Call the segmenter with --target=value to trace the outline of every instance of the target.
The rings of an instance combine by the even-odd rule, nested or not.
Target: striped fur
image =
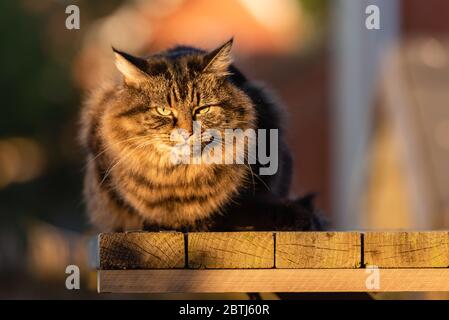
[[[280,128],[280,112],[263,91],[250,83],[231,63],[230,52],[231,41],[223,46],[209,53],[189,47],[179,47],[142,59],[115,50],[119,62],[118,69],[124,74],[124,82],[106,84],[93,92],[83,106],[80,135],[82,143],[87,151],[87,170],[85,178],[85,195],[91,222],[102,231],[140,229],[145,225],[159,226],[160,228],[181,230],[185,229],[206,228],[213,217],[220,213],[226,215],[231,205],[239,202],[250,193],[261,195],[266,191],[285,198],[289,190],[290,171],[287,153],[281,155],[281,167],[278,175],[267,177],[254,177],[248,165],[192,164],[173,165],[170,160],[170,148],[173,144],[169,138],[173,128],[192,130],[192,120],[200,121],[203,129],[217,129],[222,132],[228,128],[237,129]],[[192,112],[200,106],[211,106],[211,110],[206,114],[193,117]],[[162,116],[156,112],[160,105],[169,108],[174,112],[171,116]],[[286,150],[281,135],[281,149]]]

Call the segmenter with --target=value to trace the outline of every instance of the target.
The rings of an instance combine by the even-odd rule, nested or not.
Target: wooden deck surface
[[[444,231],[414,232],[228,232],[192,233],[162,232],[158,233],[138,232],[101,234],[98,241],[98,292],[285,292],[342,292],[375,291],[379,292],[420,291],[449,291],[449,233]]]

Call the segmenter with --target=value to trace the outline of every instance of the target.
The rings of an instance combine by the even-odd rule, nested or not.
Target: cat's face
[[[173,146],[181,143],[192,144],[200,140],[203,147],[214,139],[204,132],[214,130],[224,135],[224,129],[249,129],[255,126],[255,109],[249,97],[229,80],[230,55],[231,41],[209,53],[184,49],[177,49],[153,56],[146,60],[136,58],[124,53],[116,51],[116,65],[124,77],[124,83],[115,94],[102,122],[104,135],[108,138],[108,144],[113,145],[118,152],[148,152],[148,156],[156,157],[159,164],[169,164]],[[221,142],[215,137],[215,143]]]

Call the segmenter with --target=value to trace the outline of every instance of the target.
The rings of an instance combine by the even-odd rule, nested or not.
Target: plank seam
[[[184,269],[189,269],[188,249],[188,233],[185,233],[183,234],[184,238],[184,257],[185,261]]]
[[[276,269],[277,268],[276,261],[276,242],[277,238],[276,237],[277,233],[275,232],[273,232],[273,246],[274,244],[273,252],[274,256],[273,261],[273,269]]]
[[[365,248],[365,235],[364,233],[360,233],[360,239],[361,247],[360,245],[361,250],[360,255],[361,253],[360,259],[361,263],[360,268],[366,268],[365,259],[364,252],[365,254],[364,246]]]

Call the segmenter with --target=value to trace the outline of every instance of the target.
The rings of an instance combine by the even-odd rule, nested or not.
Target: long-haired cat
[[[116,66],[122,75],[122,81],[101,86],[90,95],[83,108],[81,122],[81,141],[87,152],[87,169],[84,192],[91,222],[102,231],[114,231],[135,229],[156,230],[180,230],[184,231],[201,230],[313,230],[321,227],[313,208],[311,196],[293,200],[288,199],[292,172],[290,155],[284,140],[283,116],[281,109],[264,90],[249,80],[232,64],[231,53],[232,39],[210,53],[191,47],[177,47],[142,59],[114,49]],[[193,136],[194,122],[201,124],[201,130],[213,129],[223,134],[226,129],[278,129],[278,160],[276,174],[260,176],[259,171],[264,165],[258,158],[255,163],[205,164],[174,163],[171,158],[174,145],[171,135],[174,129],[183,129],[188,137]],[[263,143],[269,146],[272,142],[267,134]],[[193,144],[193,138],[185,141]]]

